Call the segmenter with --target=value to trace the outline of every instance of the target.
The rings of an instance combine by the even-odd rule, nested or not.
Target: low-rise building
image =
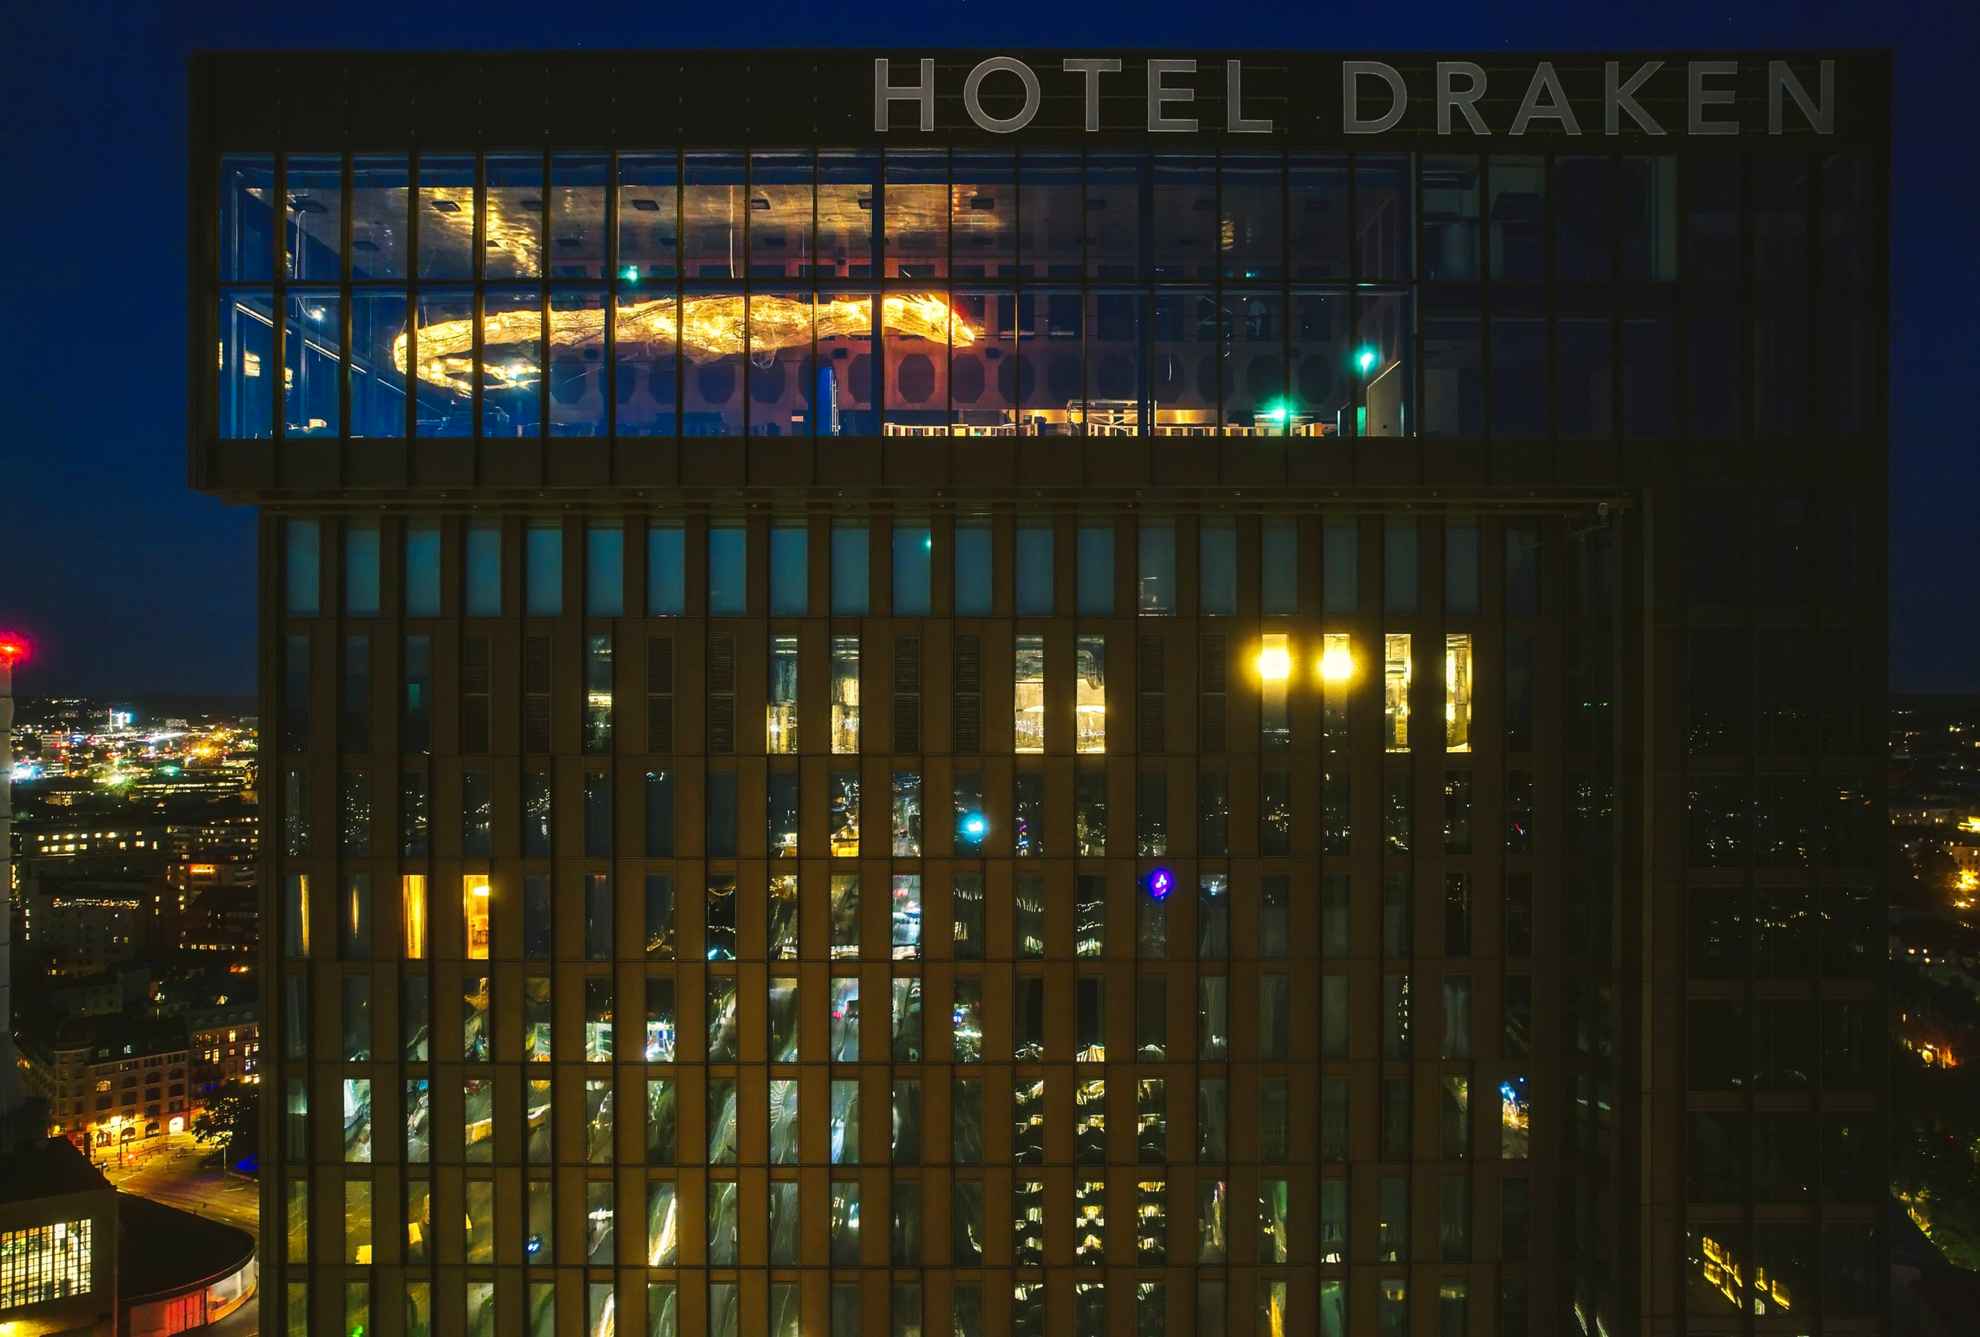
[[[19,1037],[24,1083],[30,1093],[48,1101],[50,1125],[96,1148],[108,1148],[118,1142],[186,1128],[193,1110],[190,1089],[191,1053],[183,1020],[152,1021],[128,1016],[88,1018],[58,1023],[51,1031],[37,1036],[30,1025]]]
[[[118,1331],[118,1194],[76,1148],[62,1139],[35,1138],[0,1152],[0,1332],[30,1334],[55,1333],[111,1336]]]

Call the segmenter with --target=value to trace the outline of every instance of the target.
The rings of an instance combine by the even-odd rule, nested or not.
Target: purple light
[[[1159,868],[1152,871],[1147,877],[1147,890],[1152,899],[1159,900],[1165,899],[1172,889],[1173,881],[1171,872],[1165,868]]]

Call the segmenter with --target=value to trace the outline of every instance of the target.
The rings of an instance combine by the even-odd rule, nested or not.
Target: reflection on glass
[[[834,636],[831,643],[831,752],[835,754],[857,754],[859,750],[859,638],[855,636]]]
[[[1106,640],[1104,636],[1084,635],[1077,638],[1076,653],[1075,750],[1080,753],[1104,753],[1106,749]]]
[[[219,424],[221,437],[235,439],[267,438],[273,435],[274,335],[273,295],[269,292],[234,290],[221,295],[217,312],[220,338],[218,357]]]
[[[1014,751],[1020,753],[1043,753],[1045,740],[1045,669],[1043,639],[1040,635],[1017,636],[1014,645]]]
[[[284,431],[287,436],[337,435],[340,428],[339,361],[342,341],[339,297],[333,292],[312,293],[291,290],[285,300]]]
[[[1407,633],[1391,633],[1384,636],[1384,747],[1386,751],[1403,752],[1409,749],[1409,699],[1411,676],[1411,636]]]
[[[1473,657],[1472,636],[1468,633],[1452,633],[1446,635],[1445,678],[1445,730],[1447,751],[1466,752],[1471,751],[1471,734]]]
[[[797,750],[798,645],[796,636],[776,636],[772,638],[767,689],[765,751],[771,754],[794,754]]]

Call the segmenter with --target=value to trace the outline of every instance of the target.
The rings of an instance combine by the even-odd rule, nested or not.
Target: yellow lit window
[[[427,879],[425,875],[408,874],[401,877],[402,929],[404,955],[408,959],[424,959],[427,953]]]
[[[1289,638],[1285,633],[1268,633],[1262,636],[1256,665],[1260,686],[1260,745],[1267,747],[1283,747],[1289,744],[1288,688],[1292,665]]]
[[[1470,736],[1473,687],[1473,653],[1472,636],[1468,633],[1455,633],[1446,635],[1445,674],[1445,729],[1447,751],[1466,752],[1471,750]]]
[[[1384,750],[1408,751],[1409,697],[1411,674],[1411,638],[1408,633],[1385,635],[1384,680]]]
[[[1105,753],[1106,746],[1105,638],[1100,636],[1080,636],[1077,646],[1076,725],[1076,751],[1080,753]]]
[[[486,875],[471,874],[463,876],[463,906],[464,934],[467,959],[488,959],[490,935],[490,882]]]
[[[1042,636],[1018,636],[1015,643],[1014,660],[1014,751],[1018,753],[1042,753],[1044,749],[1045,669]]]
[[[797,709],[798,665],[797,640],[796,636],[777,636],[772,638],[766,711],[765,751],[771,754],[791,754],[797,751]]]
[[[1321,680],[1324,715],[1323,730],[1329,747],[1338,747],[1345,742],[1350,687],[1355,674],[1355,667],[1350,638],[1347,633],[1327,632],[1322,637],[1322,652],[1316,667]]]
[[[859,750],[859,666],[860,648],[858,637],[833,637],[831,651],[831,751],[835,754],[856,754]]]

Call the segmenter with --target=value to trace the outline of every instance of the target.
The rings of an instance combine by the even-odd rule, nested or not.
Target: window
[[[858,754],[860,729],[860,642],[857,636],[834,636],[831,643],[830,682],[831,698],[831,753],[844,755]]]
[[[1082,616],[1109,616],[1113,613],[1114,593],[1114,533],[1111,527],[1083,526],[1077,532],[1077,611]]]
[[[1417,611],[1418,571],[1418,532],[1415,520],[1390,518],[1384,522],[1384,611],[1393,614],[1410,614]]]
[[[1020,753],[1042,753],[1045,749],[1045,660],[1043,638],[1034,634],[1015,637],[1013,675],[1014,688],[1013,723],[1014,751]]]
[[[747,569],[746,532],[741,526],[712,526],[708,532],[708,610],[710,616],[743,616],[747,606]]]
[[[468,959],[488,959],[490,939],[490,884],[488,876],[471,874],[463,877],[463,912],[465,953]]]
[[[623,614],[624,532],[622,524],[589,524],[586,533],[586,615],[592,617],[617,617]]]
[[[833,616],[865,616],[869,606],[869,546],[868,531],[865,525],[846,522],[834,522],[831,532],[830,571],[831,611]]]
[[[0,1232],[0,1311],[88,1294],[94,1288],[93,1220],[86,1218]]]
[[[770,612],[773,617],[803,617],[808,611],[809,568],[808,563],[808,531],[802,523],[772,525],[770,532]]]
[[[1503,1079],[1500,1084],[1501,1128],[1500,1153],[1503,1160],[1524,1159],[1529,1155],[1530,1106],[1527,1089],[1528,1083],[1525,1077],[1515,1076]]]
[[[1206,615],[1233,615],[1237,610],[1237,555],[1236,531],[1234,522],[1212,520],[1203,522],[1199,532],[1199,595],[1201,612]]]
[[[1385,635],[1384,680],[1384,748],[1392,752],[1406,752],[1409,747],[1409,699],[1411,675],[1411,636],[1407,633]]]
[[[1054,586],[1053,530],[1047,521],[1021,521],[1017,530],[1015,574],[1015,611],[1020,616],[1050,616],[1054,610]]]
[[[1288,689],[1292,671],[1292,662],[1288,635],[1269,631],[1262,636],[1256,663],[1260,688],[1260,746],[1267,749],[1286,748],[1291,744],[1290,721],[1288,710]]]
[[[561,528],[557,523],[531,521],[526,534],[525,611],[529,617],[554,617],[562,612],[562,566],[563,540]]]
[[[380,533],[377,524],[347,523],[344,527],[344,612],[350,617],[375,617],[380,612]],[[407,578],[408,588],[407,615],[412,616],[437,616],[437,575],[438,541],[437,528],[416,522],[407,531]],[[430,563],[433,570],[434,607],[428,612],[416,611],[411,597],[416,574],[412,564],[415,533],[432,536]]]
[[[291,616],[316,616],[319,610],[320,570],[319,563],[320,528],[317,521],[290,519],[283,522],[285,546],[285,609]]]
[[[1288,517],[1268,517],[1261,524],[1260,611],[1267,615],[1286,615],[1298,612],[1299,564],[1298,522]]]
[[[796,636],[774,636],[771,640],[769,679],[767,686],[765,751],[771,754],[793,754],[797,751],[798,733],[797,693],[798,687],[798,645]]]
[[[993,537],[988,521],[963,519],[956,524],[954,546],[955,590],[954,613],[962,617],[986,617],[991,614],[993,603]]]
[[[1175,537],[1173,525],[1166,522],[1144,523],[1139,528],[1138,548],[1137,609],[1142,614],[1167,615],[1176,612],[1175,571]]]
[[[1323,532],[1323,610],[1330,614],[1355,613],[1359,604],[1359,524],[1353,519],[1325,521]]]
[[[647,530],[647,610],[649,616],[680,616],[685,610],[684,530],[676,526],[653,526]]]
[[[1106,665],[1106,638],[1098,635],[1081,635],[1076,643],[1075,750],[1080,753],[1105,753],[1107,744]]]
[[[897,772],[892,774],[891,852],[896,857],[919,857],[922,853],[923,815],[922,810],[922,780],[919,772]]]
[[[503,612],[501,554],[501,530],[498,522],[478,520],[469,523],[465,541],[465,612],[471,617],[498,617]],[[434,565],[434,576],[438,578],[438,561]],[[437,591],[435,601],[437,614]]]
[[[1453,615],[1470,615],[1479,612],[1479,556],[1480,530],[1476,521],[1447,522],[1445,561],[1445,613]]]
[[[1471,726],[1473,691],[1473,644],[1471,633],[1451,633],[1446,635],[1445,678],[1445,740],[1447,751],[1468,753],[1471,749]]]
[[[897,522],[892,527],[892,610],[896,616],[927,616],[931,608],[932,532],[926,523],[917,521]]]

